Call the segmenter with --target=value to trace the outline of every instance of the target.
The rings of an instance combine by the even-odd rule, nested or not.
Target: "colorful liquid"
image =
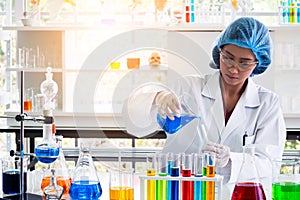
[[[194,116],[190,116],[184,115],[179,117],[175,116],[174,115],[174,120],[170,120],[167,116],[166,119],[162,118],[158,113],[157,115],[157,119],[158,123],[163,130],[167,133],[172,134],[178,131],[179,130],[194,119],[198,117]]]
[[[156,180],[156,200],[167,200],[167,181],[165,180]],[[162,174],[159,174],[159,176],[166,176],[168,175],[164,173],[160,173]]]
[[[126,186],[115,186],[117,187],[112,187],[109,189],[110,193],[109,192],[110,196],[110,200],[134,200],[134,189],[130,187]]]
[[[73,200],[98,200],[98,199],[102,194],[102,189],[100,183],[101,182],[91,181],[73,181],[71,184],[70,190],[69,192],[72,199]]]
[[[58,185],[62,186],[64,190],[64,194],[69,194],[69,192],[72,180],[71,178],[60,176],[56,176],[56,180]],[[41,186],[42,192],[50,183],[50,176],[45,176],[42,180]]]
[[[194,181],[194,200],[202,200],[202,181]],[[196,177],[199,176],[203,176],[201,175],[196,175]]]
[[[24,110],[27,111],[32,111],[32,101],[24,101]]]
[[[214,200],[215,198],[215,182],[211,181],[206,181],[206,200]]]
[[[170,187],[169,185],[167,186],[171,188],[169,189],[168,187],[168,197],[170,197],[170,200],[178,200],[179,198],[179,181],[177,180],[176,180],[167,181],[170,183]],[[173,177],[178,177],[179,175],[179,167],[174,167],[171,169],[171,173],[170,176]]]
[[[266,200],[265,194],[262,186],[261,183],[247,182],[243,182],[245,183],[237,183],[235,186],[232,196],[232,200]]]
[[[50,163],[54,162],[57,158],[59,154],[60,150],[59,147],[50,147],[45,144],[45,145],[42,146],[42,145],[36,147],[35,150],[35,154],[37,158],[37,160],[43,163],[49,164]]]
[[[147,200],[155,200],[155,193],[156,181],[154,180],[147,180]],[[156,171],[152,169],[148,169],[150,170],[147,170],[147,176],[154,176],[156,175]]]
[[[272,199],[275,200],[299,200],[300,198],[300,183],[286,182],[281,182],[279,183],[273,183],[272,186]]]
[[[2,189],[4,194],[16,194],[21,193],[20,186],[20,170],[9,170],[2,173]],[[24,183],[28,182],[27,181],[27,174],[25,171],[24,176]],[[28,190],[27,189],[26,184],[24,184],[24,191]]]
[[[194,200],[194,182],[192,181],[182,181],[182,200]],[[182,176],[185,177],[191,177],[191,170],[187,169],[183,170],[182,171]]]
[[[207,166],[206,169],[206,176],[209,177],[214,177],[215,175],[215,166]]]

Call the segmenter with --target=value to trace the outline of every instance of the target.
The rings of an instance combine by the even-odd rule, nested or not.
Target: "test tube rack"
[[[287,2],[286,4],[282,4],[281,6],[278,6],[278,16],[279,24],[282,25],[300,25],[300,3],[290,4],[288,6]]]
[[[201,177],[197,177],[193,176],[189,177],[185,177],[179,176],[180,177],[162,176],[151,176],[141,175],[140,177],[139,175],[140,181],[140,200],[147,200],[147,181],[150,180],[165,180],[170,181],[175,180],[179,181],[179,200],[183,199],[182,198],[182,182],[185,181],[196,181],[209,182],[207,181],[214,182],[215,184],[215,200],[222,200],[222,188],[223,176],[217,175],[216,175],[213,177],[205,177],[207,176]]]
[[[183,24],[188,25],[198,25],[198,26],[202,24],[206,26],[209,25],[224,25],[225,19],[224,4],[220,3],[206,3],[204,2],[200,3],[193,1],[195,0],[189,0],[191,1],[186,1],[183,5]]]

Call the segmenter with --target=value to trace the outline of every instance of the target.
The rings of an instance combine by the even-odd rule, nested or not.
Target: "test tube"
[[[165,180],[156,180],[156,200],[167,200],[167,181]],[[168,175],[167,172],[167,154],[163,153],[159,153],[158,156],[158,175],[162,177],[166,177]]]
[[[168,154],[167,152],[167,174],[170,175],[171,175],[172,168],[174,167],[174,154],[169,152]],[[172,191],[171,190],[171,181],[167,181],[167,195],[169,199]]]
[[[215,177],[215,159],[216,161],[215,154],[213,153],[211,153],[207,155],[206,160],[207,158],[206,165],[207,163],[206,170],[206,176],[209,177]],[[213,181],[207,181],[206,184],[206,200],[214,200],[215,198],[215,182]]]
[[[170,189],[168,189],[168,194],[170,198],[168,199],[173,200],[179,200],[179,180],[171,180],[167,182],[171,183],[167,186],[170,186]],[[181,154],[175,154],[173,157],[173,167],[171,169],[170,176],[173,177],[179,177],[180,171],[181,158]]]
[[[193,170],[192,174],[193,173],[195,177],[202,177],[202,155],[200,154],[193,154]],[[194,200],[203,200],[202,197],[202,181],[194,181]]]
[[[149,176],[155,176],[156,174],[156,165],[157,161],[156,154],[151,154],[147,156],[147,171],[146,175]],[[155,193],[156,181],[154,180],[147,180],[147,200],[155,200]]]
[[[182,180],[182,200],[194,200],[194,182],[192,181],[188,181],[184,180],[183,182]],[[184,154],[182,160],[183,162],[182,177],[191,177],[192,172],[193,160],[193,155],[191,154]]]
[[[204,152],[202,155],[202,175],[205,176],[206,176],[207,166],[207,159],[208,153]],[[206,181],[203,181],[202,184],[202,199],[205,200],[206,200]]]

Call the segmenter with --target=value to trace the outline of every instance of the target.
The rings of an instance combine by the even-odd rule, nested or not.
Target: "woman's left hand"
[[[216,166],[219,167],[225,167],[227,164],[230,158],[230,148],[227,146],[215,143],[209,142],[207,142],[203,151],[206,152],[210,153],[210,152],[215,154],[216,156]]]

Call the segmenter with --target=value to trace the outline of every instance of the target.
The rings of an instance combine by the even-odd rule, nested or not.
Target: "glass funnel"
[[[175,133],[193,120],[197,118],[198,118],[200,123],[200,121],[201,117],[197,115],[194,111],[197,110],[197,105],[195,100],[192,96],[188,94],[185,94],[181,96],[180,95],[179,99],[181,106],[181,115],[178,117],[174,115],[174,120],[172,120],[168,117],[164,118],[157,114],[157,121],[159,125],[165,132],[169,134],[173,134]]]
[[[56,95],[58,91],[58,87],[57,83],[53,80],[53,76],[52,69],[51,67],[47,67],[47,73],[45,74],[46,78],[47,79],[43,81],[40,86],[40,90],[43,95],[45,95],[45,100],[44,109],[50,110],[54,110],[55,108],[55,104],[53,101],[53,100]]]
[[[89,148],[87,147],[82,146],[81,148],[79,157],[77,162],[72,181],[70,189],[70,195],[73,200],[95,200],[99,198],[102,194],[102,188],[96,172],[92,157],[90,154]]]
[[[43,163],[48,164],[54,162],[57,158],[59,154],[60,150],[60,149],[57,143],[54,141],[53,136],[53,126],[52,121],[53,123],[53,117],[51,116],[46,116],[46,119],[44,124],[43,125],[43,138],[41,142],[36,146],[34,151],[36,156],[37,160]],[[50,117],[50,121],[49,119]]]
[[[59,145],[60,150],[59,155],[57,158],[54,162],[50,164],[50,169],[55,169],[57,186],[58,185],[61,185],[59,186],[63,187],[64,191],[62,198],[64,198],[68,196],[72,180],[67,167],[64,154],[62,150],[62,140],[63,136],[55,136],[57,144]],[[43,177],[41,185],[41,189],[43,190],[50,184],[51,170],[46,170],[44,177]]]
[[[255,146],[251,145],[246,145],[248,146],[243,146],[243,161],[238,177],[237,182],[235,185],[234,190],[232,196],[232,200],[266,200],[266,198],[262,184],[261,185],[259,174],[257,168],[255,164]]]
[[[62,188],[59,184],[58,186],[57,183],[55,173],[55,169],[51,169],[50,183],[43,191],[46,198],[46,200],[57,200],[61,199],[62,196],[64,191],[63,186]]]

